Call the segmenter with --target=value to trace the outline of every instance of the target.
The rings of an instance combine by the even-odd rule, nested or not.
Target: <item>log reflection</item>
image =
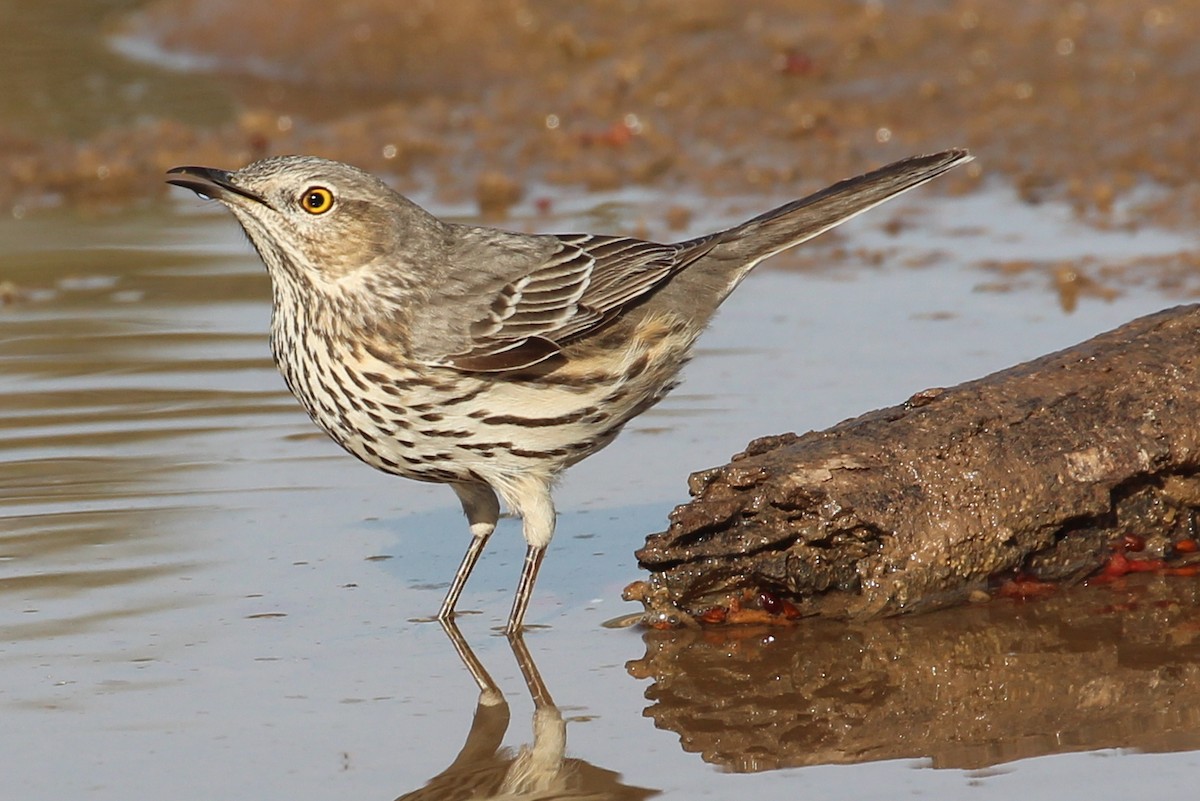
[[[1156,752],[1200,749],[1200,628],[1194,612],[1200,603],[1200,586],[1192,579],[1138,578],[1111,585],[1078,588],[1051,598],[1022,602],[1000,602],[902,619],[886,619],[855,625],[810,620],[791,628],[731,627],[647,632],[645,657],[628,665],[632,676],[653,679],[645,694],[651,703],[646,712],[660,728],[678,732],[683,748],[731,771],[746,772],[809,765],[927,757],[934,767],[974,769],[1047,754],[1117,748]]]

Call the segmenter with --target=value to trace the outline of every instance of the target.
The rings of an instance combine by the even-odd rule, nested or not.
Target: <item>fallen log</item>
[[[953,388],[928,389],[891,408],[874,411],[823,431],[754,440],[728,464],[690,476],[691,501],[673,510],[668,531],[651,535],[637,556],[651,577],[628,587],[626,596],[646,604],[645,622],[658,625],[824,616],[859,619],[924,610],[989,597],[997,591],[1036,592],[1043,582],[1076,582],[1104,570],[1107,577],[1142,568],[1193,575],[1200,499],[1200,304],[1152,314],[1071,348]]]

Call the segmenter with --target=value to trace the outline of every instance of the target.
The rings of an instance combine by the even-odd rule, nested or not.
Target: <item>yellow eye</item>
[[[314,186],[304,191],[300,198],[300,204],[303,209],[311,214],[317,215],[326,213],[332,208],[334,200],[332,192],[324,187]]]

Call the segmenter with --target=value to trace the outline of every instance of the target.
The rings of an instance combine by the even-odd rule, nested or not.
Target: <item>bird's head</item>
[[[273,280],[293,281],[302,285],[327,286],[375,272],[395,273],[408,258],[439,241],[442,223],[371,175],[347,164],[309,156],[278,156],[264,159],[232,172],[207,167],[185,166],[169,170],[168,183],[190,189],[203,197],[218,200],[233,212],[262,258]]]

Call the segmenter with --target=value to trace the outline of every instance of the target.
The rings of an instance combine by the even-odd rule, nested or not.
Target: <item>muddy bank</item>
[[[1200,214],[1196,159],[1190,158],[1200,125],[1191,90],[1200,79],[1200,9],[1116,2],[988,4],[967,0],[947,4],[805,3],[763,0],[752,5],[707,1],[686,4],[605,0],[573,4],[512,0],[455,3],[366,1],[347,6],[308,0],[275,0],[250,6],[231,0],[157,0],[131,9],[117,3],[103,30],[120,51],[162,66],[210,75],[224,95],[207,126],[168,115],[144,115],[74,138],[38,136],[0,125],[0,206],[12,209],[50,203],[127,200],[159,196],[158,175],[180,162],[235,166],[267,153],[300,151],[335,157],[384,173],[404,186],[437,186],[448,200],[473,198],[496,213],[536,182],[601,189],[634,183],[689,187],[689,191],[798,193],[903,155],[966,145],[980,156],[975,172],[944,183],[942,191],[962,191],[982,175],[1000,175],[1018,186],[1026,200],[1065,199],[1097,223],[1152,220],[1157,224],[1192,224]]]

